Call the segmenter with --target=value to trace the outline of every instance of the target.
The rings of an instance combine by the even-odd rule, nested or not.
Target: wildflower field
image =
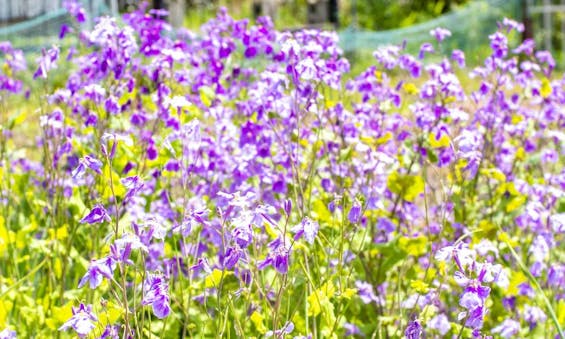
[[[91,30],[84,29],[85,13],[75,1],[65,3],[76,23],[61,28],[61,47],[53,46],[31,62],[8,42],[0,42],[0,204],[0,338],[445,338],[565,338],[565,80],[550,53],[537,49],[531,40],[514,43],[524,26],[506,18],[485,37],[492,52],[479,66],[467,67],[464,52],[443,47],[452,33],[437,27],[414,56],[401,44],[376,49],[366,71],[353,75],[333,31],[276,32],[270,19],[235,20],[223,9],[197,32],[170,29],[162,13],[142,7],[119,20],[102,16]]]

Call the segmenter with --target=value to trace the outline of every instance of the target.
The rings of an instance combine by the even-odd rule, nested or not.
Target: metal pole
[[[551,40],[552,36],[552,31],[551,14],[552,14],[550,10],[551,4],[551,0],[544,0],[543,3],[543,14],[544,36],[544,46],[546,50],[551,51],[552,49],[552,44]]]
[[[561,67],[565,66],[565,18],[564,20],[563,15],[564,14],[563,12],[560,18],[561,20],[561,47],[560,49],[561,53],[561,57],[562,63]],[[561,5],[565,5],[565,0],[562,0],[560,1]]]
[[[110,6],[111,14],[113,17],[117,17],[119,15],[118,10],[118,5],[117,0],[110,0]]]
[[[355,29],[359,28],[358,27],[357,9],[357,0],[353,0],[352,7],[353,27]]]

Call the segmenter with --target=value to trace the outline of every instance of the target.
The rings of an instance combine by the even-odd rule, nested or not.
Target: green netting
[[[442,46],[448,49],[460,49],[468,52],[477,50],[478,46],[486,45],[488,35],[496,29],[496,22],[507,16],[519,19],[521,13],[520,8],[520,0],[479,0],[474,1],[447,14],[426,22],[405,28],[375,32],[349,28],[339,33],[342,48],[347,52],[371,52],[379,46],[390,44],[399,44],[406,40],[409,48],[413,51],[419,47],[421,43],[432,40],[429,31],[434,28],[441,27],[449,29],[453,35]],[[42,15],[33,19],[0,28],[0,40],[9,40],[16,46],[26,51],[37,51],[56,42],[59,31],[62,24],[69,24],[73,22],[63,8]],[[102,0],[83,0],[85,7],[89,12],[89,18],[109,13],[109,9]]]
[[[16,47],[28,52],[35,52],[40,50],[57,42],[60,29],[63,24],[72,24],[73,20],[68,14],[65,9],[61,8],[41,15],[32,19],[20,22],[4,27],[0,27],[0,41],[8,40]],[[82,0],[85,10],[87,10],[87,16],[91,18],[110,13],[110,10],[102,0],[95,1],[89,0]]]
[[[404,28],[374,32],[375,31],[366,31],[349,28],[339,33],[342,48],[347,52],[354,52],[371,51],[382,45],[399,44],[406,40],[408,48],[412,50],[416,49],[424,42],[429,42],[433,40],[429,33],[433,28],[440,27],[448,29],[452,32],[452,36],[443,43],[443,47],[449,50],[454,49],[460,49],[467,52],[474,51],[480,46],[488,45],[488,35],[496,30],[496,22],[501,21],[504,16],[520,20],[520,0],[483,0],[481,1],[474,1],[437,18],[423,23]]]

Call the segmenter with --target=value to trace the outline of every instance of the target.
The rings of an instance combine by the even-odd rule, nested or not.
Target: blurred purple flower
[[[430,32],[430,35],[434,37],[437,41],[441,43],[446,38],[451,36],[452,35],[450,31],[444,28],[438,27],[434,29],[433,28]]]
[[[544,323],[547,319],[547,317],[543,310],[536,306],[525,305],[523,313],[523,318],[529,325],[531,330],[536,327],[538,323]]]
[[[368,304],[372,302],[379,302],[379,298],[374,294],[373,286],[367,282],[359,280],[355,282],[355,285],[358,291],[358,294],[361,299],[363,303]]]
[[[285,274],[288,272],[289,262],[290,249],[284,245],[282,239],[278,238],[269,243],[270,252],[264,260],[258,262],[258,268],[263,269],[267,266],[271,265],[274,268],[281,274]]]
[[[418,339],[422,337],[423,331],[422,327],[419,322],[415,319],[411,321],[410,321],[404,333],[406,339]]]
[[[449,321],[446,315],[444,314],[440,314],[428,321],[427,326],[428,327],[435,330],[439,332],[440,335],[445,336],[446,333],[450,331],[451,326]]]
[[[119,339],[120,337],[120,326],[118,325],[107,325],[104,330],[104,332],[96,339]],[[129,336],[128,339],[130,338]]]
[[[489,36],[489,38],[491,42],[491,47],[493,51],[493,56],[496,58],[503,58],[507,55],[508,47],[508,42],[507,37],[503,34],[499,32],[497,32]]]
[[[110,280],[113,278],[113,273],[116,267],[116,262],[112,257],[108,256],[108,257],[102,259],[96,260],[91,261],[88,268],[86,273],[80,281],[78,287],[81,288],[88,282],[91,289],[95,289],[101,284],[104,277]]]
[[[362,334],[360,330],[355,324],[349,323],[345,323],[343,326],[343,327],[345,331],[344,335],[347,336],[351,336],[360,335]]]
[[[348,219],[350,223],[354,224],[358,223],[361,217],[361,211],[362,209],[361,204],[357,201],[355,201],[352,206],[348,214]]]
[[[84,338],[96,327],[95,323],[98,321],[96,317],[92,312],[92,305],[85,305],[81,303],[78,308],[72,307],[72,313],[73,313],[72,317],[59,328],[59,331],[64,331],[70,328],[74,329],[80,338]]]
[[[80,223],[86,223],[90,224],[101,223],[105,221],[109,222],[112,220],[111,219],[106,210],[101,204],[96,204],[90,211],[87,215],[80,220]]]
[[[73,170],[71,175],[75,179],[79,179],[83,177],[85,173],[87,168],[88,168],[97,173],[102,174],[101,170],[103,163],[95,158],[90,156],[86,156],[79,160],[79,165]]]
[[[50,70],[57,68],[57,61],[59,57],[59,46],[53,46],[52,48],[46,51],[44,48],[42,51],[42,56],[38,58],[37,64],[39,64],[38,68],[32,77],[35,79],[39,77],[46,79],[47,75]]]
[[[66,24],[62,24],[61,27],[59,35],[59,39],[64,39],[64,38],[67,34],[68,33],[72,32],[72,29]]]
[[[494,333],[498,333],[501,337],[506,339],[511,338],[515,338],[518,334],[520,331],[520,324],[518,321],[511,319],[506,319],[498,326],[493,328],[491,332]]]
[[[466,62],[465,61],[465,55],[463,51],[456,49],[457,50],[453,50],[451,58],[458,64],[460,68],[466,67],[465,66]]]
[[[15,339],[17,338],[17,334],[16,331],[15,331],[7,328],[1,331],[0,332],[0,339]]]
[[[314,221],[307,217],[305,217],[300,224],[294,226],[291,230],[291,232],[295,233],[294,239],[297,240],[304,236],[305,240],[310,244],[313,244],[319,229],[318,223]]]
[[[82,23],[86,22],[86,15],[85,11],[77,0],[66,0],[63,2],[63,6],[69,13],[72,16],[76,19],[78,23]]]
[[[233,246],[228,248],[223,258],[222,263],[224,268],[228,269],[232,269],[243,255],[243,251],[237,246]]]
[[[139,177],[140,176],[132,176],[120,179],[121,183],[125,186],[127,190],[126,194],[122,203],[125,205],[127,203],[144,187],[144,183],[143,182]]]
[[[152,305],[153,312],[157,318],[162,319],[166,317],[170,314],[169,293],[169,288],[168,283],[165,279],[163,275],[150,275],[147,279],[145,283],[145,288],[142,303],[142,305]]]
[[[433,45],[430,43],[423,43],[420,48],[420,50],[418,56],[419,59],[424,59],[426,53],[434,53],[435,51]]]
[[[283,338],[287,336],[285,335],[292,333],[295,327],[293,322],[291,321],[287,321],[283,326],[282,328],[274,331],[268,331],[265,333],[265,337],[268,338],[272,337],[279,338]]]

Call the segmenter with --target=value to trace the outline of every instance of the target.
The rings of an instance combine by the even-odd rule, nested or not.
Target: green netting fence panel
[[[347,52],[371,52],[379,46],[390,44],[399,44],[406,40],[409,49],[415,50],[424,42],[431,41],[430,30],[437,27],[449,28],[453,35],[442,46],[448,49],[461,49],[467,52],[476,50],[478,46],[488,44],[488,35],[496,29],[496,22],[501,20],[505,15],[519,20],[521,12],[520,7],[521,0],[477,0],[432,20],[405,28],[375,32],[349,28],[339,32],[342,49]],[[62,24],[69,24],[73,22],[64,9],[59,9],[29,20],[4,27],[0,27],[0,40],[9,40],[16,46],[26,51],[37,51],[56,42],[59,31]],[[103,0],[83,0],[86,9],[90,9],[89,17],[111,13]]]
[[[440,27],[448,29],[452,32],[452,36],[443,43],[443,47],[449,50],[460,49],[467,52],[474,51],[480,46],[488,45],[488,35],[493,33],[496,29],[496,22],[501,21],[504,16],[518,20],[521,20],[521,0],[480,0],[473,1],[446,14],[429,21],[404,28],[381,31],[367,31],[350,28],[344,30],[339,33],[342,49],[347,52],[356,52],[371,51],[382,45],[399,44],[406,40],[408,49],[415,50],[424,42],[429,42],[433,40],[429,33],[433,28]]]
[[[43,48],[58,42],[58,35],[63,24],[71,25],[73,21],[64,8],[59,8],[31,19],[6,26],[0,28],[0,41],[10,40],[14,46],[28,52],[35,52],[39,51]],[[82,0],[84,8],[87,10],[87,16],[91,18],[110,13],[108,6],[102,1]]]

